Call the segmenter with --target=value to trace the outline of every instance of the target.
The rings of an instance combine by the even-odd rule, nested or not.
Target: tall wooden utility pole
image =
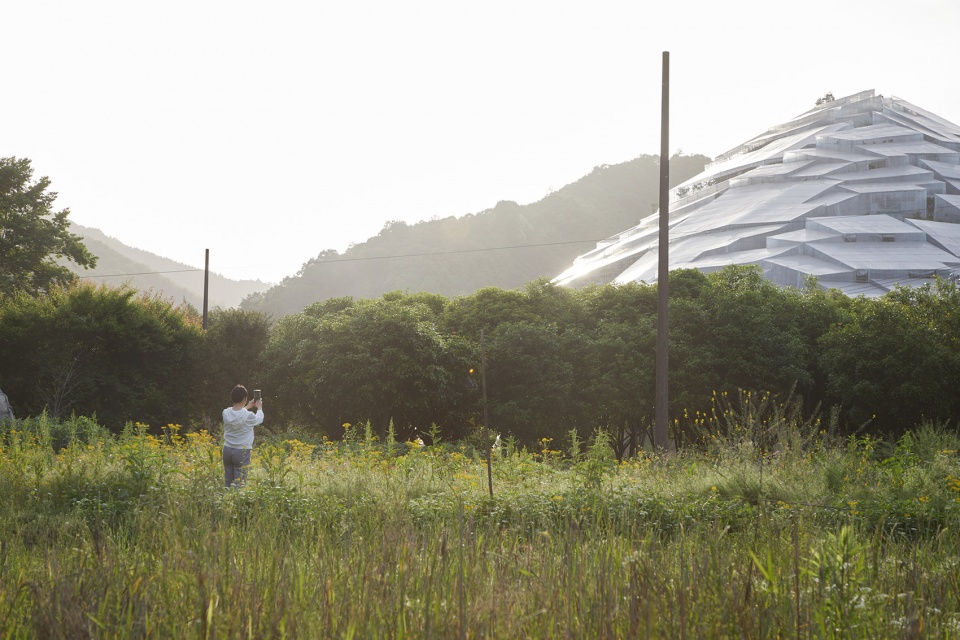
[[[202,327],[205,332],[208,326],[208,299],[209,277],[209,249],[205,249],[205,254],[204,285],[203,294],[202,326]]]
[[[664,51],[662,55],[661,143],[660,158],[659,231],[659,244],[657,324],[654,445],[655,449],[668,452],[675,452],[675,445],[669,436],[668,391],[669,297],[669,90],[669,52]]]

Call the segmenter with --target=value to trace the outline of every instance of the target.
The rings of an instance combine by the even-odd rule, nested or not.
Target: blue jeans
[[[225,486],[228,488],[235,484],[239,486],[245,484],[247,476],[247,472],[251,461],[251,449],[238,449],[224,446],[222,456],[224,468],[224,476]]]

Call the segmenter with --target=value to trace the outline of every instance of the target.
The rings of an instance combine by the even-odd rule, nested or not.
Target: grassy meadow
[[[442,442],[427,446],[375,438],[361,427],[348,427],[343,441],[315,441],[297,432],[258,438],[249,482],[242,489],[223,489],[219,442],[207,432],[187,433],[172,425],[151,436],[143,425],[129,425],[121,436],[112,436],[86,417],[60,422],[42,417],[5,425],[0,433],[0,638],[797,638],[959,637],[960,626],[960,437],[942,425],[924,425],[894,443],[830,436],[816,423],[761,422],[744,413],[744,421],[689,418],[704,431],[700,446],[669,457],[643,454],[617,462],[603,436],[543,442],[539,451],[516,450],[508,441],[492,456],[493,496],[489,495],[486,463],[473,446]]]

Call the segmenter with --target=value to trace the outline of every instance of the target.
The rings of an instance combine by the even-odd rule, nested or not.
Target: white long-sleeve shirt
[[[254,439],[254,427],[263,423],[264,415],[262,409],[256,413],[250,411],[245,408],[237,409],[230,407],[223,410],[224,446],[237,449],[251,449]]]

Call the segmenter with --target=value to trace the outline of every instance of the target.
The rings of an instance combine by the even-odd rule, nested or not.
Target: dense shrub
[[[128,421],[139,420],[156,425],[186,421],[195,398],[197,363],[203,334],[195,317],[169,301],[128,289],[83,284],[55,289],[39,297],[22,294],[0,301],[0,378],[19,415],[39,415],[44,409],[53,417],[65,417],[71,414],[96,415],[102,423],[117,431]]]
[[[214,310],[208,333],[200,332],[193,312],[130,290],[81,286],[59,289],[40,297],[21,296],[0,300],[0,381],[19,415],[95,414],[115,431],[130,419],[157,427],[174,422],[215,429],[228,389],[238,382],[265,390],[269,429],[292,425],[311,433],[341,438],[344,424],[369,423],[381,439],[392,422],[398,438],[424,437],[436,424],[445,440],[466,437],[487,419],[492,430],[533,450],[542,436],[560,442],[572,428],[585,435],[600,427],[610,434],[618,456],[628,455],[647,441],[654,409],[656,285],[636,284],[565,289],[540,279],[515,292],[489,289],[449,300],[434,294],[393,292],[376,300],[330,299],[275,322],[256,312]],[[738,266],[707,275],[686,269],[671,273],[670,409],[674,438],[684,446],[700,438],[685,416],[706,414],[716,393],[756,390],[794,399],[805,412],[835,416],[838,431],[897,437],[924,419],[956,420],[960,412],[960,293],[955,282],[942,281],[917,289],[899,289],[879,299],[853,299],[811,285],[804,290],[775,288],[755,267]],[[487,368],[482,372],[481,333]]]

